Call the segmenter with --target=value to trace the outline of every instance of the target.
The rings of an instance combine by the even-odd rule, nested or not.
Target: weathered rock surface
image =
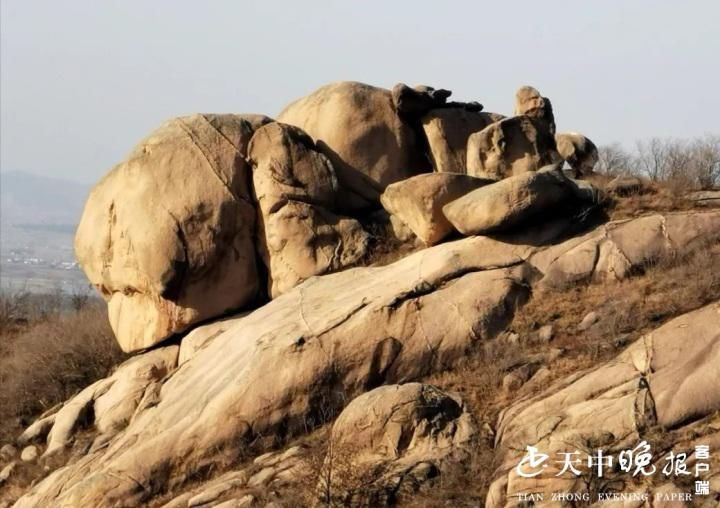
[[[191,508],[205,506],[249,507],[258,505],[254,503],[259,492],[271,492],[270,497],[280,497],[280,501],[290,502],[294,506],[300,505],[302,500],[289,498],[290,493],[282,495],[288,485],[296,486],[304,484],[308,501],[313,497],[312,486],[307,483],[312,480],[313,466],[307,458],[308,450],[300,446],[295,446],[284,450],[267,453],[258,457],[249,465],[243,468],[225,473],[199,487],[182,494],[163,506],[163,508]]]
[[[515,103],[514,114],[517,116],[523,115],[544,122],[551,134],[555,135],[555,121],[551,102],[547,97],[543,97],[538,90],[530,86],[523,86],[518,89],[515,96]]]
[[[248,157],[253,169],[252,178],[259,211],[259,251],[268,271],[268,292],[273,298],[290,289],[309,277],[339,270],[355,263],[362,258],[367,248],[368,236],[357,220],[336,215],[332,211],[336,206],[338,182],[332,165],[326,156],[317,151],[312,140],[298,128],[274,122],[257,130],[249,146]]]
[[[561,205],[570,203],[579,198],[579,190],[575,183],[556,168],[549,166],[541,171],[517,175],[479,188],[443,206],[443,212],[448,221],[464,235],[486,234],[510,229],[539,215],[550,212]]]
[[[556,148],[554,135],[542,120],[523,115],[503,119],[488,126],[482,130],[469,136],[467,143],[467,174],[478,177],[498,180],[511,176],[538,170],[544,166],[555,163],[561,160]]]
[[[232,316],[199,326],[195,328],[183,337],[179,347],[179,351],[177,364],[181,365],[189,360],[209,344],[218,336],[231,328],[250,312],[243,312]]]
[[[428,245],[434,245],[451,233],[454,228],[445,217],[442,210],[443,206],[478,188],[493,182],[462,174],[450,173],[432,173],[420,175],[389,185],[381,197],[381,202],[386,211],[399,218],[412,230],[415,235]]]
[[[720,207],[720,190],[707,190],[705,191],[696,191],[688,193],[685,197],[692,202],[699,206],[710,207]]]
[[[527,281],[541,277],[564,255],[596,233],[605,237],[610,229],[627,228],[614,240],[625,246],[626,256],[639,262],[654,256],[656,243],[644,240],[634,244],[632,227],[645,228],[645,218],[608,224],[587,235],[550,247],[540,247],[534,231],[532,245],[521,242],[524,233],[504,242],[485,237],[468,238],[426,249],[386,267],[352,269],[311,279],[243,318],[199,349],[179,368],[152,377],[129,420],[123,422],[118,433],[97,436],[87,455],[52,473],[18,501],[18,506],[110,506],[121,501],[127,506],[138,505],[216,462],[219,453],[226,456],[243,448],[242,442],[270,435],[285,436],[302,433],[340,410],[345,402],[382,384],[404,383],[452,365],[478,342],[500,333],[528,293]],[[720,234],[720,212],[673,214],[663,217],[674,251],[679,253]],[[102,380],[62,407],[63,417],[49,415],[32,426],[37,438],[49,432],[58,437],[71,435],[65,429],[74,427],[80,409],[101,398],[108,380]],[[276,474],[263,465],[252,484],[262,485]],[[138,356],[136,362],[152,354],[176,356],[177,345]],[[712,398],[681,396],[686,400],[708,401]],[[676,356],[689,359],[692,355],[680,351]],[[717,364],[712,352],[704,356]],[[540,370],[526,384],[534,384]],[[688,369],[681,375],[694,379]],[[688,408],[678,407],[678,413],[686,413]],[[611,373],[601,379],[613,380]],[[121,376],[122,366],[113,376]]]
[[[322,87],[311,94],[290,104],[277,116],[279,121],[299,127],[316,141],[320,150],[328,157],[336,168],[341,186],[346,189],[351,189],[367,200],[377,200],[381,191],[389,184],[430,169],[422,156],[422,144],[413,129],[397,115],[390,90],[355,82],[339,82]],[[366,174],[378,185],[372,186],[364,179]]]
[[[381,384],[404,382],[453,364],[478,341],[488,339],[501,331],[528,292],[520,265],[535,248],[504,244],[488,238],[470,238],[427,249],[386,267],[354,269],[311,279],[257,310],[219,336],[169,376],[147,405],[137,408],[128,426],[106,446],[51,474],[18,502],[18,507],[57,504],[89,506],[110,506],[122,500],[124,505],[136,505],[213,461],[220,450],[233,450],[241,440],[271,434],[296,434],[321,421],[320,407],[325,412],[339,411],[344,401]]]
[[[63,449],[71,443],[75,432],[79,430],[81,421],[91,417],[91,421],[82,423],[94,425],[97,436],[93,447],[101,447],[126,426],[131,423],[137,411],[153,404],[159,393],[162,380],[177,366],[178,346],[174,345],[153,350],[132,358],[121,364],[110,377],[100,380],[84,389],[54,412],[38,420],[21,435],[20,442],[25,443],[39,440],[47,437],[47,447],[43,455],[47,456]]]
[[[422,482],[443,472],[448,462],[454,465],[468,458],[477,435],[476,423],[458,396],[446,393],[435,387],[418,383],[410,383],[399,385],[388,385],[377,388],[354,399],[337,418],[333,426],[329,449],[320,478],[319,492],[330,493],[331,499],[322,499],[346,506],[383,506],[400,497],[402,492],[414,492]],[[376,478],[371,484],[367,482],[368,477]]]
[[[470,111],[464,108],[457,107],[453,108],[432,109],[422,117],[422,125],[427,139],[435,172],[466,173],[468,139],[471,134],[481,131],[487,126],[504,118],[501,114],[474,111]]]
[[[582,472],[580,478],[567,471],[559,477],[561,464],[556,463],[557,454],[603,450],[616,455],[621,450],[635,448],[644,438],[654,442],[652,465],[658,470],[656,478],[667,482],[661,489],[671,489],[672,485],[659,471],[668,464],[664,458],[670,450],[687,453],[692,468],[694,447],[698,444],[710,445],[712,451],[720,442],[720,391],[716,390],[720,383],[720,302],[712,304],[674,319],[638,340],[615,359],[585,373],[560,380],[539,394],[517,401],[502,413],[499,420],[496,441],[498,467],[486,503],[489,508],[517,506],[520,493],[544,493],[549,500],[552,492],[587,492],[595,495],[602,485],[612,485],[615,491],[651,491],[658,488],[633,482],[632,474],[607,469],[602,479],[590,473],[586,463],[575,466]],[[542,473],[531,478],[520,476],[518,466],[528,445],[551,457]],[[720,493],[717,477],[720,461],[715,454],[712,458],[713,485],[710,499]],[[661,442],[648,436],[659,427],[673,433]],[[525,464],[519,468],[525,475],[537,472]]]
[[[562,158],[568,163],[575,173],[575,177],[578,178],[582,175],[591,174],[599,158],[597,147],[590,139],[580,134],[572,132],[566,133],[559,133],[555,135],[557,151]]]
[[[139,144],[124,162],[115,167],[90,193],[76,234],[75,247],[78,260],[89,279],[108,302],[110,322],[120,345],[127,352],[149,347],[195,323],[247,305],[256,297],[258,289],[254,243],[255,212],[248,187],[249,169],[244,159],[252,133],[269,118],[251,115],[195,115],[174,119],[166,123]]]
[[[548,248],[532,256],[529,263],[543,274],[540,285],[559,288],[590,279],[599,280],[622,280],[636,270],[641,270],[646,264],[662,258],[671,256],[720,239],[720,211],[653,215],[630,220],[616,221],[603,225],[587,234]]]
[[[0,471],[0,486],[8,480],[13,474],[16,467],[16,461],[13,461],[4,466]]]

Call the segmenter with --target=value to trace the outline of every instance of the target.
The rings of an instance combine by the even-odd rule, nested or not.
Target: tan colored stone
[[[562,160],[557,152],[553,135],[542,121],[526,116],[514,116],[491,124],[482,130],[469,136],[467,143],[467,174],[478,177],[498,180],[527,172],[537,171],[544,166],[555,163]]]
[[[340,270],[356,263],[365,255],[369,237],[357,220],[333,214],[332,210],[336,205],[338,182],[332,165],[326,156],[317,151],[314,142],[298,128],[274,122],[257,130],[249,146],[249,160],[253,168],[253,181],[260,219],[258,231],[259,241],[258,249],[268,270],[268,290],[271,297],[275,298],[310,277]]]
[[[635,448],[645,436],[645,432],[659,424],[665,429],[694,429],[689,433],[696,442],[710,442],[719,424],[720,394],[716,388],[720,382],[720,304],[716,302],[672,320],[638,340],[616,358],[591,369],[582,374],[559,380],[537,395],[523,398],[502,412],[498,425],[496,443],[498,468],[485,505],[491,508],[516,506],[518,494],[532,492],[544,493],[548,500],[552,492],[587,492],[588,483],[567,472],[558,477],[560,464],[551,461],[541,475],[533,478],[523,478],[516,469],[528,445],[553,458],[560,453],[599,448],[616,451]],[[633,489],[626,475],[607,470],[603,481],[612,483],[624,491]],[[671,492],[676,489],[667,483],[653,492]],[[662,469],[667,463],[659,456],[655,456],[655,467]],[[692,449],[691,443],[675,443],[678,450]],[[697,424],[710,415],[714,415],[711,425]],[[667,436],[683,440],[683,432],[675,432]]]
[[[435,172],[466,173],[468,139],[471,134],[481,131],[487,126],[504,118],[501,114],[473,111],[458,107],[459,108],[444,108],[430,110],[422,119],[422,125],[427,139]]]
[[[232,327],[239,322],[250,312],[241,312],[241,313],[203,325],[196,327],[185,336],[182,339],[180,346],[178,358],[178,366],[183,364],[198,353],[202,349],[208,345],[212,340]]]
[[[326,492],[330,484],[334,501],[346,506],[351,505],[376,506],[387,505],[389,492],[396,493],[407,476],[414,476],[413,481],[428,479],[416,474],[419,468],[441,473],[447,465],[454,465],[468,458],[477,437],[476,423],[459,396],[446,393],[435,387],[418,383],[382,386],[357,397],[343,411],[335,421],[330,438],[330,446],[320,476],[319,491]],[[373,482],[366,481],[372,471],[380,471]]]
[[[93,383],[69,400],[56,412],[39,419],[21,435],[20,441],[26,443],[47,437],[47,447],[43,455],[47,456],[62,450],[70,444],[78,427],[78,422],[90,415],[96,431],[100,436],[97,441],[104,441],[113,436],[129,424],[138,408],[151,392],[150,388],[166,377],[177,366],[178,346],[174,345],[156,349],[128,360],[119,366],[111,376]]]
[[[597,147],[590,139],[580,134],[573,132],[567,133],[559,133],[555,135],[557,151],[562,159],[566,161],[575,172],[575,177],[578,178],[582,175],[590,175],[599,159]]]
[[[577,198],[577,186],[559,170],[547,166],[543,171],[520,174],[477,189],[443,206],[443,213],[450,223],[464,235],[483,234],[511,229],[541,214],[549,212],[563,204],[569,203]]]
[[[328,411],[339,409],[345,402],[375,386],[416,378],[453,365],[478,341],[486,340],[500,332],[511,318],[512,312],[527,294],[521,271],[501,267],[517,265],[535,249],[527,246],[502,244],[489,238],[470,238],[426,249],[386,267],[359,268],[311,279],[247,316],[240,323],[219,336],[165,380],[152,404],[141,405],[128,426],[103,449],[99,449],[48,476],[20,500],[17,507],[58,504],[90,506],[137,505],[154,494],[137,485],[161,485],[184,480],[192,471],[216,460],[224,445],[280,431],[290,435],[305,431],[316,422],[318,404]]]
[[[336,169],[341,186],[352,191],[368,200],[378,200],[380,191],[390,184],[429,169],[427,162],[423,161],[422,146],[412,128],[400,119],[395,110],[390,91],[357,82],[337,82],[325,86],[287,106],[278,117],[278,121],[297,126],[309,134],[318,144],[320,150],[329,157]],[[363,177],[368,175],[377,185],[369,186]]]
[[[543,97],[538,90],[530,86],[522,86],[516,91],[514,114],[517,116],[524,115],[544,122],[548,128],[549,132],[553,135],[555,134],[555,121],[551,102],[547,97]]]
[[[195,323],[248,304],[257,296],[258,280],[252,235],[255,225],[255,214],[248,187],[249,169],[244,159],[248,143],[255,129],[269,120],[265,117],[232,115],[195,115],[174,119],[164,124],[138,145],[125,161],[114,168],[91,192],[76,234],[75,248],[78,261],[90,280],[108,302],[110,322],[120,345],[127,352],[149,347]]]
[[[704,191],[693,191],[683,196],[697,206],[712,207],[720,207],[720,190],[708,190]]]
[[[608,223],[584,235],[550,247],[532,256],[530,263],[544,275],[539,285],[560,288],[587,280],[622,280],[633,272],[658,259],[689,251],[696,247],[720,239],[720,211],[678,213],[663,215],[652,215],[631,220],[625,220]]]
[[[453,227],[444,216],[442,209],[444,205],[480,187],[493,182],[461,174],[449,173],[432,173],[420,175],[389,185],[381,197],[381,202],[386,211],[397,217],[411,229],[415,235],[428,245],[436,244],[453,231]]]
[[[94,423],[98,432],[102,434],[108,433],[113,434],[129,423],[142,400],[148,392],[148,388],[151,384],[161,381],[173,371],[178,363],[179,346],[173,345],[155,349],[145,354],[131,358],[122,364],[110,378],[112,384],[100,396],[96,396],[93,407]]]
[[[3,467],[0,471],[0,487],[12,476],[17,465],[15,461],[11,461]]]
[[[37,447],[33,445],[30,445],[25,447],[22,451],[20,455],[20,459],[24,462],[34,462],[38,457],[40,453]]]

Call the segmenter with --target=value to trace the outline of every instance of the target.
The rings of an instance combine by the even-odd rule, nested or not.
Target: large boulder
[[[611,492],[647,494],[651,499],[658,493],[679,489],[671,482],[681,479],[673,474],[663,474],[669,452],[686,453],[688,469],[694,473],[695,447],[699,445],[711,446],[710,471],[694,478],[684,492],[689,494],[695,480],[711,480],[707,506],[716,506],[720,490],[717,473],[720,462],[714,452],[720,444],[720,390],[720,304],[716,302],[674,319],[639,339],[617,357],[585,372],[561,379],[537,394],[520,399],[502,412],[497,426],[495,463],[497,467],[486,503],[487,508],[518,506],[521,496],[532,493],[549,501],[556,492],[589,496],[587,505],[604,506],[597,496],[611,486]],[[650,441],[646,471],[655,471],[651,482],[637,480],[634,462],[630,472],[606,466],[601,477],[588,466],[588,455],[597,455],[598,448],[614,458],[613,465],[620,464],[619,454],[637,448],[644,441]],[[529,447],[548,457],[535,467],[526,459]],[[564,456],[574,462],[579,474],[561,470]],[[656,506],[667,506],[661,499],[655,498]]]
[[[467,153],[467,142],[471,134],[482,130],[489,125],[504,118],[501,114],[473,111],[461,107],[432,109],[422,117],[422,124],[428,143],[435,172],[466,173]]]
[[[599,158],[597,146],[589,139],[578,133],[571,132],[567,133],[559,133],[555,135],[557,150],[562,159],[566,161],[574,171],[576,179],[582,175],[591,174]]]
[[[377,200],[381,191],[389,184],[430,169],[429,165],[423,154],[423,143],[412,127],[402,120],[395,110],[391,91],[356,82],[338,82],[325,86],[287,106],[278,117],[279,121],[299,127],[310,135],[316,142],[319,149],[331,160],[337,171],[340,184],[344,188],[353,190],[356,195],[368,200]],[[345,202],[346,206],[362,203],[357,198],[354,202]],[[364,177],[369,177],[375,185],[370,185]]]
[[[18,502],[17,507],[62,505],[73,506],[136,506],[184,481],[192,474],[210,469],[221,454],[244,453],[244,441],[269,436],[280,438],[300,433],[324,422],[355,397],[380,385],[409,381],[456,364],[472,348],[501,332],[528,293],[522,270],[515,268],[535,250],[528,246],[501,243],[486,237],[474,237],[429,248],[385,267],[358,268],[311,279],[260,308],[217,337],[164,380],[149,402],[137,409],[127,427],[105,447],[96,447],[87,455],[46,477]]]
[[[479,188],[443,206],[443,212],[448,221],[460,232],[465,235],[495,233],[513,228],[536,217],[551,211],[563,204],[567,204],[579,198],[579,190],[573,181],[569,179],[555,166],[549,166],[540,171],[517,175]]]
[[[554,137],[544,121],[525,115],[507,118],[491,124],[482,130],[469,136],[467,143],[467,174],[478,177],[498,180],[510,176],[538,170],[542,167],[562,160],[556,150]]]
[[[462,174],[448,173],[432,173],[417,176],[389,185],[381,197],[381,202],[386,211],[398,218],[411,229],[413,233],[427,245],[434,245],[451,233],[454,229],[443,213],[442,209],[444,205],[476,189],[493,182]]]
[[[357,220],[336,215],[333,211],[337,204],[338,181],[333,166],[325,155],[318,151],[312,139],[299,129],[289,125],[273,122],[257,130],[249,146],[248,158],[253,168],[252,179],[260,218],[258,230],[259,250],[268,271],[268,292],[273,298],[290,289],[309,277],[342,269],[359,261],[365,255],[369,237]]]
[[[398,499],[402,494],[413,492],[425,481],[468,459],[477,437],[477,429],[473,418],[458,395],[446,393],[436,387],[419,383],[381,386],[356,398],[344,409],[333,425],[329,448],[320,477],[319,491],[324,495],[321,501],[344,506],[385,506]],[[375,479],[371,484],[368,478]]]
[[[197,115],[170,120],[141,142],[124,162],[115,167],[90,193],[75,237],[75,249],[78,261],[91,282],[108,302],[110,322],[123,351],[133,351],[151,346],[187,328],[192,324],[249,304],[256,298],[259,287],[254,244],[255,212],[249,188],[249,167],[245,161],[248,143],[255,130],[270,119],[261,116]]]

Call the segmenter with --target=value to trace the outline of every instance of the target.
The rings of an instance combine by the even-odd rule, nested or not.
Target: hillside
[[[0,175],[0,214],[4,223],[55,226],[55,228],[64,226],[73,228],[78,223],[86,197],[91,186],[64,179],[45,177],[19,171],[2,171]]]
[[[148,136],[96,186],[85,207],[76,234],[77,258],[86,276],[106,301],[111,332],[99,324],[96,307],[78,304],[75,315],[34,322],[5,300],[3,325],[12,344],[0,370],[20,390],[5,395],[0,456],[0,496],[19,508],[39,506],[289,507],[302,506],[597,506],[610,499],[628,506],[715,505],[720,501],[720,459],[710,451],[720,444],[720,397],[717,390],[720,355],[720,209],[717,192],[696,180],[651,181],[634,175],[606,176],[592,172],[600,158],[594,142],[579,133],[557,133],[551,101],[529,85],[518,89],[512,115],[484,112],[481,103],[448,102],[449,90],[398,85],[391,90],[340,81],[293,102],[275,119],[260,115],[198,114],[169,120]],[[66,377],[63,363],[49,363],[37,373],[22,371],[54,327],[68,343],[80,375]],[[85,318],[95,326],[90,335],[78,333]],[[68,389],[48,391],[52,377]]]

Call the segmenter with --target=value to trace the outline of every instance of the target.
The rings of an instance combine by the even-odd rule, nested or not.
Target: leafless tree
[[[635,159],[638,172],[653,181],[658,181],[665,180],[669,175],[669,153],[670,147],[668,142],[660,138],[651,138],[651,139],[637,142],[636,147]]]
[[[710,189],[720,185],[720,136],[716,135],[707,135],[698,139],[691,144],[690,148],[692,155],[689,171],[695,179],[699,187],[703,189]]]
[[[601,146],[598,150],[598,161],[595,167],[595,171],[601,174],[610,176],[614,176],[632,173],[634,169],[634,160],[630,153],[625,150],[618,142],[613,144]]]

